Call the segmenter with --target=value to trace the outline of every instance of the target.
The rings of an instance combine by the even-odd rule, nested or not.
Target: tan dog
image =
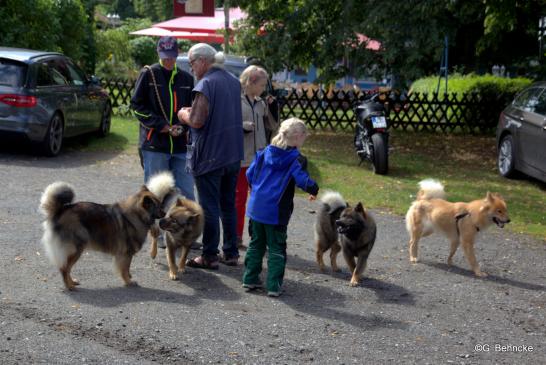
[[[159,220],[159,226],[155,225],[150,229],[151,243],[151,247],[150,256],[155,259],[157,252],[157,242],[162,230],[165,230],[166,246],[166,257],[169,268],[169,277],[173,280],[177,280],[178,272],[184,272],[187,255],[193,242],[202,234],[204,226],[204,213],[201,207],[197,202],[184,198],[175,187],[174,178],[170,172],[163,172],[151,177],[147,185],[150,190],[159,198],[162,203],[162,208],[168,211],[164,219]],[[181,247],[181,255],[178,267],[175,262],[176,251]]]
[[[497,193],[487,193],[485,198],[466,203],[462,202],[452,203],[444,200],[445,194],[443,185],[435,180],[427,179],[419,183],[420,189],[415,200],[410,207],[406,215],[406,227],[410,236],[409,245],[410,262],[414,263],[418,262],[418,244],[420,239],[435,232],[441,232],[447,236],[451,243],[450,251],[447,262],[452,266],[452,259],[459,245],[463,247],[464,254],[476,276],[483,277],[488,275],[481,271],[474,252],[474,243],[478,233],[494,223],[501,228],[510,221],[504,199]]]
[[[166,232],[166,256],[169,268],[169,276],[171,280],[177,280],[177,275],[179,271],[184,273],[186,260],[192,243],[202,234],[204,226],[204,213],[201,207],[197,202],[184,198],[178,198],[175,203],[169,210],[164,218],[159,221],[159,227]],[[177,248],[181,248],[181,253],[178,268],[175,262],[175,256]],[[152,245],[157,245],[157,239],[153,239]]]

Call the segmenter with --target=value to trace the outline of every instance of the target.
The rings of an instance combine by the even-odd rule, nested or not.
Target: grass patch
[[[486,136],[450,135],[416,132],[391,131],[390,142],[391,148],[389,174],[385,176],[374,175],[368,163],[359,166],[358,159],[352,146],[353,135],[349,133],[312,131],[302,150],[309,160],[309,169],[312,176],[317,180],[322,191],[327,189],[339,191],[350,203],[362,201],[365,206],[401,215],[405,214],[417,191],[417,183],[424,178],[436,178],[444,184],[450,201],[468,201],[484,197],[487,191],[500,193],[507,201],[512,222],[504,228],[515,232],[529,234],[546,241],[546,184],[527,178],[516,180],[509,180],[499,176],[496,169],[495,137]],[[88,151],[123,151],[136,149],[138,142],[138,124],[135,118],[114,117],[112,123],[112,133],[107,137],[102,139],[94,137],[73,140],[67,148]]]
[[[469,201],[484,197],[487,191],[499,193],[506,199],[512,222],[505,227],[515,232],[529,234],[546,241],[546,185],[529,177],[518,180],[509,180],[499,176],[496,169],[495,137],[431,134],[433,133],[392,131],[390,143],[393,148],[390,155],[389,175],[385,176],[374,175],[368,163],[359,166],[358,159],[352,147],[353,135],[348,133],[337,133],[315,132],[307,140],[302,151],[309,158],[310,172],[317,180],[322,190],[329,189],[338,191],[351,203],[362,201],[365,206],[397,214],[404,215],[416,195],[418,182],[426,178],[434,178],[440,180],[445,186],[449,201]]]
[[[103,138],[98,138],[94,135],[87,135],[67,140],[64,148],[67,150],[74,150],[94,152],[99,151],[118,151],[116,152],[135,149],[138,144],[139,134],[138,122],[136,118],[115,117],[115,115],[112,119],[111,130],[109,134]]]

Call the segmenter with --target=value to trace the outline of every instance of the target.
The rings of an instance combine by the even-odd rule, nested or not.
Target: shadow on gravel
[[[95,289],[78,288],[75,292],[66,292],[71,298],[79,302],[103,308],[114,307],[127,303],[142,302],[182,303],[186,305],[195,306],[199,305],[201,300],[193,295],[188,295],[157,289],[135,286],[137,287],[130,287]]]
[[[380,303],[398,304],[405,305],[415,305],[415,300],[412,293],[408,291],[404,288],[400,286],[387,282],[379,280],[372,278],[365,277],[362,281],[360,285],[362,287],[373,290],[377,296]]]
[[[387,282],[372,278],[366,276],[366,270],[364,273],[364,279],[361,281],[360,286],[374,291],[377,296],[380,303],[386,303],[406,305],[415,305],[415,301],[412,293],[400,286]],[[332,277],[333,280],[339,281],[340,285],[348,285],[350,280],[350,274],[347,268],[342,268],[342,273],[331,273],[329,266],[325,272],[320,272],[316,263],[297,256],[289,256],[286,266],[293,270],[307,270],[316,271],[311,275],[326,275]]]
[[[407,324],[403,322],[372,314],[367,316],[356,313],[350,313],[347,307],[345,297],[338,292],[321,286],[290,280],[285,280],[288,293],[294,293],[294,296],[290,295],[283,295],[278,299],[298,312],[330,320],[342,321],[347,324],[361,329],[370,330],[377,328],[386,328],[407,329]],[[343,311],[342,308],[347,308],[347,311]],[[359,309],[364,307],[358,307]]]
[[[475,278],[473,271],[454,266],[450,266],[445,263],[432,262],[422,261],[422,263],[430,267],[436,268],[447,272],[457,274],[463,276],[474,278],[480,280],[489,281],[505,285],[508,285],[520,288],[529,290],[542,291],[546,291],[546,286],[532,283],[528,283],[507,278],[500,277],[496,275],[490,274],[484,278]]]
[[[223,301],[236,301],[242,298],[240,294],[222,282],[217,275],[202,269],[189,268],[186,270],[191,270],[181,276],[181,283],[191,288],[195,291],[195,296],[204,299]],[[242,275],[231,272],[224,267],[220,267],[218,272],[223,275],[242,277]]]

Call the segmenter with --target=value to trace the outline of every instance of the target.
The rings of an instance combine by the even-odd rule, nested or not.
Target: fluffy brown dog
[[[339,271],[336,260],[338,254],[341,250],[337,229],[335,222],[338,220],[342,210],[346,208],[347,204],[341,195],[337,192],[328,191],[320,198],[321,206],[318,212],[314,228],[315,233],[316,251],[316,260],[321,271],[325,271],[325,265],[323,260],[323,256],[326,251],[330,250],[330,261],[332,271]]]
[[[151,241],[151,250],[150,255],[154,260],[157,254],[157,242],[158,238],[161,233],[160,229],[165,231],[166,245],[166,257],[169,268],[169,276],[171,280],[177,280],[179,271],[184,273],[187,255],[193,242],[202,234],[204,226],[204,213],[201,207],[197,202],[187,199],[180,195],[174,185],[174,180],[172,176],[169,172],[164,172],[152,177],[148,184],[149,189],[155,193],[162,201],[162,206],[168,210],[166,216],[159,221],[159,227],[155,225],[150,229]],[[181,255],[178,267],[175,262],[176,250],[181,248]]]
[[[488,275],[481,271],[474,252],[474,243],[478,233],[494,223],[502,229],[506,223],[510,222],[505,201],[499,194],[488,192],[485,198],[472,201],[467,203],[461,202],[451,203],[443,199],[445,195],[443,184],[435,180],[427,179],[419,183],[420,189],[415,200],[410,207],[406,215],[406,227],[410,236],[409,245],[410,262],[414,263],[418,262],[418,244],[420,239],[435,232],[442,232],[452,242],[447,262],[452,266],[452,259],[459,245],[463,247],[464,254],[476,276],[482,277]]]
[[[340,217],[336,222],[341,244],[343,254],[346,261],[352,274],[350,282],[350,286],[357,286],[367,265],[367,261],[376,240],[377,227],[374,219],[368,211],[364,209],[363,205],[359,202],[355,207],[347,206],[341,213]],[[355,256],[357,259],[355,264]]]
[[[166,231],[166,256],[169,268],[169,278],[176,281],[178,271],[184,272],[186,260],[192,243],[202,234],[204,225],[204,214],[202,209],[198,203],[189,199],[182,198],[178,198],[175,204],[170,208],[165,217],[158,222],[161,229]],[[175,263],[175,256],[177,248],[181,248],[181,254],[178,269]]]
[[[113,256],[115,264],[125,285],[137,285],[131,280],[130,267],[133,256],[140,250],[146,238],[148,231],[155,221],[165,215],[161,208],[161,204],[157,197],[144,186],[139,192],[120,202],[109,205],[86,202],[73,203],[75,194],[72,186],[63,182],[57,182],[48,186],[42,195],[40,207],[46,218],[43,224],[44,232],[42,239],[47,254],[52,262],[60,271],[65,285],[68,290],[72,290],[80,283],[69,275],[72,268],[86,249],[107,253]]]

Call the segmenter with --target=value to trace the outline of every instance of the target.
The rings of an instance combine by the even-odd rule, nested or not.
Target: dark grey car
[[[532,85],[518,94],[510,105],[506,107],[501,114],[497,128],[497,164],[499,172],[504,177],[513,177],[517,170],[540,180],[546,183],[546,82],[540,82]]]
[[[71,59],[59,53],[47,52],[16,48],[0,47],[0,135],[5,136],[20,135],[37,144],[44,154],[55,157],[60,151],[64,138],[95,131],[100,136],[104,136],[110,131],[111,117],[111,106],[107,92],[101,88],[97,79],[88,77]]]

